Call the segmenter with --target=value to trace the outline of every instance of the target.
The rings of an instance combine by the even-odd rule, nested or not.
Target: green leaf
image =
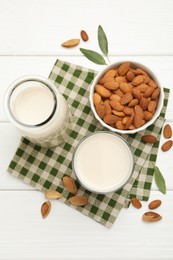
[[[84,55],[86,57],[91,61],[97,64],[102,65],[106,65],[106,63],[103,57],[98,53],[94,51],[86,49],[80,48],[80,50]]]
[[[166,194],[166,184],[164,178],[159,169],[156,165],[154,168],[154,172],[155,180],[157,186],[159,190],[160,191],[164,194]]]
[[[103,53],[104,54],[107,56],[108,54],[108,43],[106,35],[102,27],[100,26],[102,25],[99,25],[98,30],[98,38],[99,46],[101,50]]]

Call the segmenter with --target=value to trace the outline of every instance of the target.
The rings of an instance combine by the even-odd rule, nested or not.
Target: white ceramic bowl
[[[90,91],[90,95],[89,97],[91,108],[93,112],[95,117],[103,126],[112,131],[115,132],[122,134],[132,134],[141,131],[145,129],[155,121],[159,115],[163,106],[164,97],[164,93],[163,89],[160,84],[158,77],[152,72],[152,70],[145,66],[137,62],[131,61],[123,61],[119,62],[113,63],[112,64],[108,66],[96,76],[91,86]],[[123,62],[130,62],[131,64],[132,65],[137,68],[140,68],[146,71],[150,76],[157,84],[160,89],[160,94],[159,99],[156,110],[152,118],[143,125],[141,127],[131,130],[123,130],[112,127],[104,122],[98,115],[95,108],[93,101],[93,97],[94,91],[96,85],[103,76],[105,73],[107,71],[113,68],[118,68]]]

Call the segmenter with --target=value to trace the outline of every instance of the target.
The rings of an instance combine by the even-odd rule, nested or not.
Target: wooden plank
[[[35,191],[0,191],[1,210],[0,219],[0,259],[16,259],[20,260],[31,259],[62,259],[60,260],[71,259],[126,259],[134,260],[143,259],[156,259],[160,260],[167,259],[172,259],[173,251],[172,207],[173,193],[172,191],[165,196],[158,192],[152,192],[151,199],[162,199],[162,205],[155,211],[162,215],[163,219],[157,223],[144,223],[141,219],[142,214],[148,210],[148,202],[143,202],[143,206],[139,211],[132,206],[128,209],[123,209],[120,214],[114,225],[110,230],[106,228],[76,211],[57,201],[52,201],[52,209],[49,216],[43,221],[41,217],[40,210],[41,205],[45,200],[44,196],[40,193]]]
[[[172,16],[173,2],[169,0],[153,0],[152,5],[150,0],[143,1],[135,0],[128,1],[124,0],[107,0],[106,2],[102,0],[93,0],[91,5],[87,0],[82,1],[78,0],[69,1],[71,0],[46,0],[42,1],[28,0],[23,1],[19,0],[10,1],[0,0],[0,28],[1,36],[0,55],[21,55],[25,54],[32,55],[80,55],[79,47],[67,50],[61,47],[61,43],[71,38],[80,38],[80,31],[83,29],[88,32],[90,39],[87,43],[81,41],[80,47],[91,49],[99,51],[97,40],[97,28],[100,23],[102,25],[108,37],[110,54],[119,55],[173,55],[172,43],[173,39],[173,20]]]

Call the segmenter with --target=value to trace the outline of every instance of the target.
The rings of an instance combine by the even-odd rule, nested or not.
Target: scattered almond
[[[81,30],[80,34],[83,41],[88,41],[89,38],[87,33],[85,32],[87,31]]]
[[[173,142],[172,140],[168,140],[170,141],[166,141],[161,147],[161,150],[165,152],[169,150],[172,146]]]
[[[130,63],[128,62],[126,62],[122,64],[118,69],[118,73],[120,76],[124,76],[128,71],[130,68]]]
[[[151,212],[147,212],[143,214],[142,219],[147,222],[154,222],[158,221],[162,219],[162,216],[161,216],[157,213],[150,211]]]
[[[172,136],[172,129],[170,125],[168,124],[167,123],[164,127],[163,132],[164,137],[167,138],[171,138]]]
[[[67,200],[74,205],[79,206],[83,206],[87,204],[88,204],[88,198],[85,196],[73,196],[75,197],[71,197],[71,198]]]
[[[63,179],[63,184],[66,189],[73,194],[77,194],[77,188],[75,182],[75,181],[72,177],[66,176],[64,176]]]
[[[132,198],[131,201],[132,205],[136,208],[138,209],[142,207],[142,206],[141,202],[137,199],[136,198]]]
[[[61,46],[62,46],[66,48],[71,48],[76,46],[80,43],[80,39],[71,39],[61,44]]]
[[[51,204],[50,201],[47,201],[43,203],[41,207],[41,214],[43,219],[47,217],[50,212],[51,208]]]
[[[62,197],[62,194],[54,190],[47,190],[45,193],[45,197],[48,199],[58,199]]]
[[[142,136],[141,140],[148,143],[153,143],[157,142],[157,138],[155,136],[151,135],[145,135],[143,136]]]
[[[158,208],[161,204],[161,200],[153,200],[153,201],[149,203],[148,207],[150,208],[148,209],[152,209],[150,210]]]

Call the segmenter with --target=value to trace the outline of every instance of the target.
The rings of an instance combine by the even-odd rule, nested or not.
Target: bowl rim
[[[74,150],[72,158],[72,169],[75,176],[77,180],[81,185],[81,186],[90,191],[99,194],[105,194],[118,191],[126,185],[132,176],[134,171],[135,165],[135,161],[134,154],[130,145],[125,138],[118,134],[118,133],[113,132],[106,130],[108,131],[98,131],[91,133],[86,136],[85,136],[80,140],[79,141]],[[125,179],[123,183],[117,187],[118,186],[115,186],[111,189],[107,189],[103,190],[95,189],[91,188],[83,183],[78,175],[75,170],[75,156],[78,149],[83,142],[87,139],[95,135],[100,134],[106,134],[104,133],[112,135],[121,140],[129,150],[131,157],[132,160],[131,165],[131,170],[129,176]]]
[[[100,71],[94,79],[91,86],[90,87],[89,99],[92,112],[93,112],[96,119],[106,128],[114,132],[116,132],[122,134],[132,134],[136,133],[145,129],[149,126],[154,123],[154,122],[159,116],[161,112],[163,106],[164,98],[164,94],[163,87],[161,87],[160,81],[153,71],[150,68],[150,67],[144,65],[139,62],[127,60],[123,60],[115,62],[114,62],[107,66],[101,71]],[[123,130],[115,128],[112,127],[105,123],[98,115],[95,109],[95,107],[93,101],[93,97],[94,89],[96,84],[99,80],[105,73],[107,70],[118,67],[120,65],[126,62],[130,62],[130,63],[135,65],[135,66],[145,70],[157,84],[160,89],[160,94],[158,103],[157,108],[154,115],[151,120],[150,120],[140,127],[132,130]]]

